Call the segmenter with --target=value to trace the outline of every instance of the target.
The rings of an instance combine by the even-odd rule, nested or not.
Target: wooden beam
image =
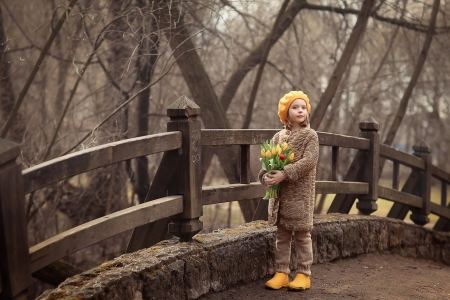
[[[145,202],[152,201],[166,196],[170,184],[176,172],[180,157],[179,150],[172,150],[164,153],[155,175],[152,181],[150,188],[146,197]],[[167,235],[169,219],[168,218],[164,218],[135,228],[126,249],[126,253],[129,253],[137,251],[141,249],[149,247],[163,240]]]
[[[410,206],[411,207],[421,208],[422,206],[422,198],[418,196],[403,192],[393,189],[381,186],[378,186],[378,190],[379,198],[380,198],[393,201],[397,203],[399,203]]]
[[[352,195],[368,194],[369,190],[369,186],[368,183],[362,182],[349,182],[321,181],[316,181],[316,194],[354,194]]]
[[[137,157],[181,148],[181,132],[169,132],[167,133],[155,134],[111,143],[91,148],[73,153],[60,157],[54,159],[24,170],[22,172],[24,183],[25,194],[29,193],[36,190],[51,184],[94,169]]]
[[[400,189],[399,188],[399,163],[398,161],[394,161],[393,164],[393,177],[392,188],[396,190]]]
[[[252,129],[201,129],[202,141],[202,146],[211,146],[234,145],[252,145],[261,144],[265,141],[271,139],[275,133],[279,131],[279,129],[260,129],[256,130]]]
[[[118,234],[145,224],[183,212],[183,196],[169,196],[163,198],[138,205],[128,208],[78,226],[55,236],[30,248],[31,272],[33,273],[59,259],[100,241]]]
[[[328,146],[345,148],[349,148],[363,150],[368,150],[370,146],[370,142],[368,139],[364,138],[343,135],[331,133],[321,132],[317,132],[320,145]]]
[[[208,205],[227,202],[233,201],[246,200],[252,199],[260,197],[264,197],[267,187],[263,185],[258,182],[253,182],[249,184],[235,184],[214,186],[204,187],[202,190],[202,195],[203,205]]]
[[[332,161],[331,176],[331,180],[334,181],[338,181],[338,175],[339,177],[338,170],[339,152],[339,147],[333,146],[332,149]]]
[[[420,196],[420,189],[418,184],[420,177],[418,170],[412,170],[402,189],[403,193],[411,194],[416,196]],[[403,220],[406,216],[410,209],[410,206],[397,202],[395,202],[388,213],[387,217],[392,218]]]
[[[0,267],[2,292],[0,298],[12,299],[26,290],[31,286],[32,282],[28,252],[28,247],[27,224],[25,217],[25,196],[23,192],[23,187],[21,171],[22,167],[13,160],[10,160],[13,149],[8,149],[6,155],[9,159],[1,159],[3,153],[0,153],[0,160],[6,162],[0,166]],[[0,145],[4,140],[0,139]]]
[[[348,213],[353,205],[356,199],[356,195],[352,194],[336,194],[336,195],[327,212],[328,213]],[[355,181],[361,178],[361,174],[363,169],[362,167],[366,160],[367,155],[366,152],[368,151],[359,150],[356,154],[344,178],[344,182]]]
[[[417,168],[422,170],[425,168],[425,164],[423,160],[418,157],[396,149],[384,144],[380,144],[380,156],[387,159],[395,161],[412,168]]]
[[[433,165],[431,167],[432,176],[437,178],[441,180],[443,180],[447,182],[447,184],[450,184],[450,173],[443,170],[443,169]]]
[[[444,218],[450,221],[450,208],[441,206],[438,204],[432,202],[430,205],[430,212],[434,214]]]
[[[240,148],[241,148],[240,155],[240,183],[247,184],[251,183],[250,160],[250,145],[241,145]]]
[[[252,129],[202,129],[202,146],[242,145],[254,145],[261,144],[265,141],[271,139],[275,133],[279,131],[279,129],[260,129],[256,130]],[[367,150],[369,149],[370,141],[364,138],[321,132],[317,132],[320,145]]]

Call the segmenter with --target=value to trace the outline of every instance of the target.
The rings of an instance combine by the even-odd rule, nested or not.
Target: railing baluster
[[[240,174],[240,183],[247,184],[251,183],[250,164],[250,145],[240,145],[240,169],[241,167]]]
[[[339,151],[339,147],[332,146],[332,163],[331,180],[334,181],[338,181],[338,169]]]
[[[446,181],[442,180],[441,183],[441,204],[444,208],[447,204],[447,186]]]
[[[393,164],[393,177],[392,188],[396,190],[399,190],[399,163],[398,161],[394,161]]]

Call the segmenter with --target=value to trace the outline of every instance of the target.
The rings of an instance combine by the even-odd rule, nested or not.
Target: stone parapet
[[[177,239],[163,241],[150,248],[124,255],[78,275],[69,278],[55,289],[46,291],[37,299],[195,299],[209,292],[221,291],[240,283],[250,282],[271,275],[274,271],[275,227],[269,226],[263,221],[257,221],[234,228],[217,230],[209,234],[197,234],[190,243],[179,243]],[[314,264],[375,252],[389,252],[408,257],[427,259],[450,265],[450,234],[434,231],[397,220],[371,216],[330,214],[315,216],[312,234],[314,255]],[[295,261],[295,253],[291,260]]]

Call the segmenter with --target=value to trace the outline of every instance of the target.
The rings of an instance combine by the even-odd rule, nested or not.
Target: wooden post
[[[413,146],[414,153],[413,154],[423,159],[425,164],[425,170],[420,172],[421,177],[420,182],[420,195],[423,199],[422,208],[418,209],[414,208],[410,217],[415,224],[422,225],[428,224],[430,220],[428,216],[430,214],[431,180],[431,165],[432,167],[431,158],[431,148],[429,148],[423,140],[417,145]]]
[[[339,147],[332,146],[332,164],[331,177],[331,181],[338,181],[339,178],[337,177],[339,176],[338,171],[339,149]]]
[[[20,154],[20,146],[12,142],[6,140],[0,139],[0,254],[1,292],[0,299],[25,299],[28,287],[32,284],[31,276],[29,250],[27,234],[27,223],[25,217],[25,198],[23,186],[22,169],[20,165],[16,163],[16,159]]]
[[[185,96],[182,96],[167,108],[167,114],[170,119],[167,125],[168,131],[181,131],[182,135],[182,144],[180,161],[177,168],[176,174],[169,189],[169,195],[183,195],[184,209],[183,213],[172,218],[169,224],[169,232],[174,235],[180,237],[180,242],[186,242],[191,241],[193,236],[199,232],[203,227],[203,223],[199,219],[202,215],[202,182],[201,159],[201,122],[197,117],[200,113],[200,107],[194,102]]]
[[[371,116],[367,120],[359,123],[360,133],[360,137],[370,139],[370,145],[363,175],[364,181],[369,183],[369,194],[360,196],[356,206],[362,214],[368,215],[377,210],[377,206],[376,202],[378,198],[378,190],[379,168],[380,139],[378,132],[380,126]]]

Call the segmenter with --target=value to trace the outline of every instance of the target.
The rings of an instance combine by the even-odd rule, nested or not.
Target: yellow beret
[[[291,91],[283,96],[280,100],[278,106],[278,113],[280,120],[283,124],[286,124],[287,120],[287,115],[289,108],[293,101],[300,99],[304,100],[306,103],[308,114],[310,114],[311,110],[310,100],[309,100],[308,96],[301,91]]]

